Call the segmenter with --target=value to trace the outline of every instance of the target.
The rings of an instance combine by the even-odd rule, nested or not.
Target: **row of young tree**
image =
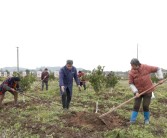
[[[108,73],[104,72],[104,66],[100,66],[100,65],[90,73],[91,74],[87,76],[88,79],[92,86],[95,91],[95,92],[99,92],[104,90],[105,89],[110,88],[114,88],[117,83],[118,83],[121,78],[115,74],[115,73],[111,71]],[[154,74],[151,74],[151,79],[153,83],[157,83],[159,80],[156,76],[155,72]],[[167,77],[167,73],[164,73],[163,75],[165,80]],[[127,77],[128,79],[128,76]]]
[[[41,81],[39,77],[38,79],[35,74],[30,73],[28,74],[24,77],[20,75],[19,75],[21,80],[20,83],[20,87],[25,91],[30,90],[32,84],[36,81]],[[52,81],[56,79],[56,77],[55,77],[53,72],[51,72],[49,76],[49,80]]]
[[[104,71],[104,66],[100,66],[100,65],[95,69],[93,69],[91,73],[87,76],[88,81],[90,82],[92,87],[93,87],[94,91],[98,93],[99,92],[103,91],[105,89],[110,88],[114,88],[117,83],[119,82],[120,78],[121,77],[116,76],[114,72],[111,71],[107,73],[105,72]]]
[[[104,66],[100,66],[100,65],[95,69],[94,69],[90,72],[84,76],[86,81],[89,81],[95,92],[97,92],[97,93],[109,88],[114,88],[117,83],[119,82],[120,78],[120,77],[115,74],[115,73],[111,71],[109,72],[105,72],[104,70]],[[27,70],[26,72],[26,76],[24,76],[24,77],[16,72],[13,73],[13,76],[19,76],[21,79],[20,83],[20,87],[25,91],[29,90],[31,87],[31,86],[35,81],[39,81],[39,78],[37,78],[36,74],[34,74]],[[53,72],[50,72],[50,75],[49,80],[53,81],[57,79],[58,81],[58,78],[56,78]],[[158,80],[155,75],[156,74],[152,74],[151,77],[152,81],[156,83],[158,82]],[[164,77],[167,78],[167,74],[164,74]],[[1,81],[3,81],[5,79],[1,77]]]

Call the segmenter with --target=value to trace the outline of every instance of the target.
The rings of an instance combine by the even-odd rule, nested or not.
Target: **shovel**
[[[106,116],[113,112],[117,110],[115,109],[117,109],[128,103],[137,97],[135,96],[126,101],[114,108],[112,108],[107,112],[99,116],[99,117],[108,127],[109,129],[111,125],[110,121],[107,120],[109,117]],[[139,96],[143,95],[144,94],[150,90],[158,86],[159,85],[164,83],[167,79],[165,79],[155,85],[146,90],[139,94]]]

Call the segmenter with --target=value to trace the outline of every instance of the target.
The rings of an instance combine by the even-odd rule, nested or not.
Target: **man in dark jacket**
[[[45,68],[45,69],[42,73],[41,77],[42,85],[42,92],[44,88],[44,83],[46,86],[46,90],[48,90],[48,85],[49,73],[47,68]]]
[[[69,105],[71,100],[72,95],[73,79],[74,78],[77,85],[78,85],[79,89],[80,89],[79,81],[77,75],[77,71],[75,67],[73,65],[73,61],[71,60],[67,60],[66,65],[60,69],[59,74],[59,82],[60,90],[62,101],[63,110],[64,109],[69,109]]]
[[[8,91],[12,94],[14,95],[14,104],[17,105],[18,94],[16,90],[19,88],[19,84],[20,78],[18,77],[13,77],[6,79],[0,86],[0,107],[2,107],[2,102],[4,98],[6,90],[7,91]]]

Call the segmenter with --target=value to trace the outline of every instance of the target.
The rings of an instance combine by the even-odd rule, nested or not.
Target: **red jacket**
[[[150,73],[154,73],[157,72],[158,68],[158,67],[151,66],[143,64],[142,63],[138,70],[131,69],[131,71],[129,73],[129,84],[134,84],[138,90],[139,94],[140,93],[148,89],[153,86],[153,84],[150,77]],[[148,91],[148,93],[153,91],[155,89],[152,89]]]
[[[84,72],[80,72],[82,73],[78,73],[78,77],[80,81],[84,82],[85,81],[84,74],[85,76]]]

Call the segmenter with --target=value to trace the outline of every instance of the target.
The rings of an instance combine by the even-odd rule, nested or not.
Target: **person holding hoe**
[[[131,89],[136,97],[134,103],[133,109],[130,120],[130,124],[131,124],[135,123],[141,103],[142,102],[143,109],[144,113],[144,124],[149,124],[149,120],[150,116],[149,107],[151,101],[152,93],[154,89],[155,88],[151,89],[142,95],[138,95],[144,91],[148,90],[149,88],[153,87],[153,84],[151,80],[150,75],[152,73],[156,73],[157,78],[161,81],[158,82],[161,84],[163,83],[163,74],[160,67],[150,66],[145,64],[141,64],[138,59],[134,58],[133,58],[130,63],[131,65],[131,69],[129,73],[129,84]],[[143,99],[143,103],[142,101]]]
[[[6,79],[0,86],[0,108],[2,108],[2,102],[4,98],[6,90],[7,91],[9,91],[14,97],[14,104],[17,105],[18,93],[16,90],[19,89],[19,84],[20,78],[18,77],[13,77]]]
[[[42,85],[42,92],[44,88],[44,83],[46,86],[46,90],[48,90],[48,83],[49,77],[49,73],[47,68],[46,67],[42,73],[41,77]]]
[[[77,84],[79,89],[80,89],[80,86],[77,74],[77,70],[76,69],[73,65],[73,61],[71,60],[67,60],[66,65],[60,69],[59,74],[59,82],[61,97],[63,109],[69,109],[70,102],[72,97],[73,79],[74,77],[76,84]]]

